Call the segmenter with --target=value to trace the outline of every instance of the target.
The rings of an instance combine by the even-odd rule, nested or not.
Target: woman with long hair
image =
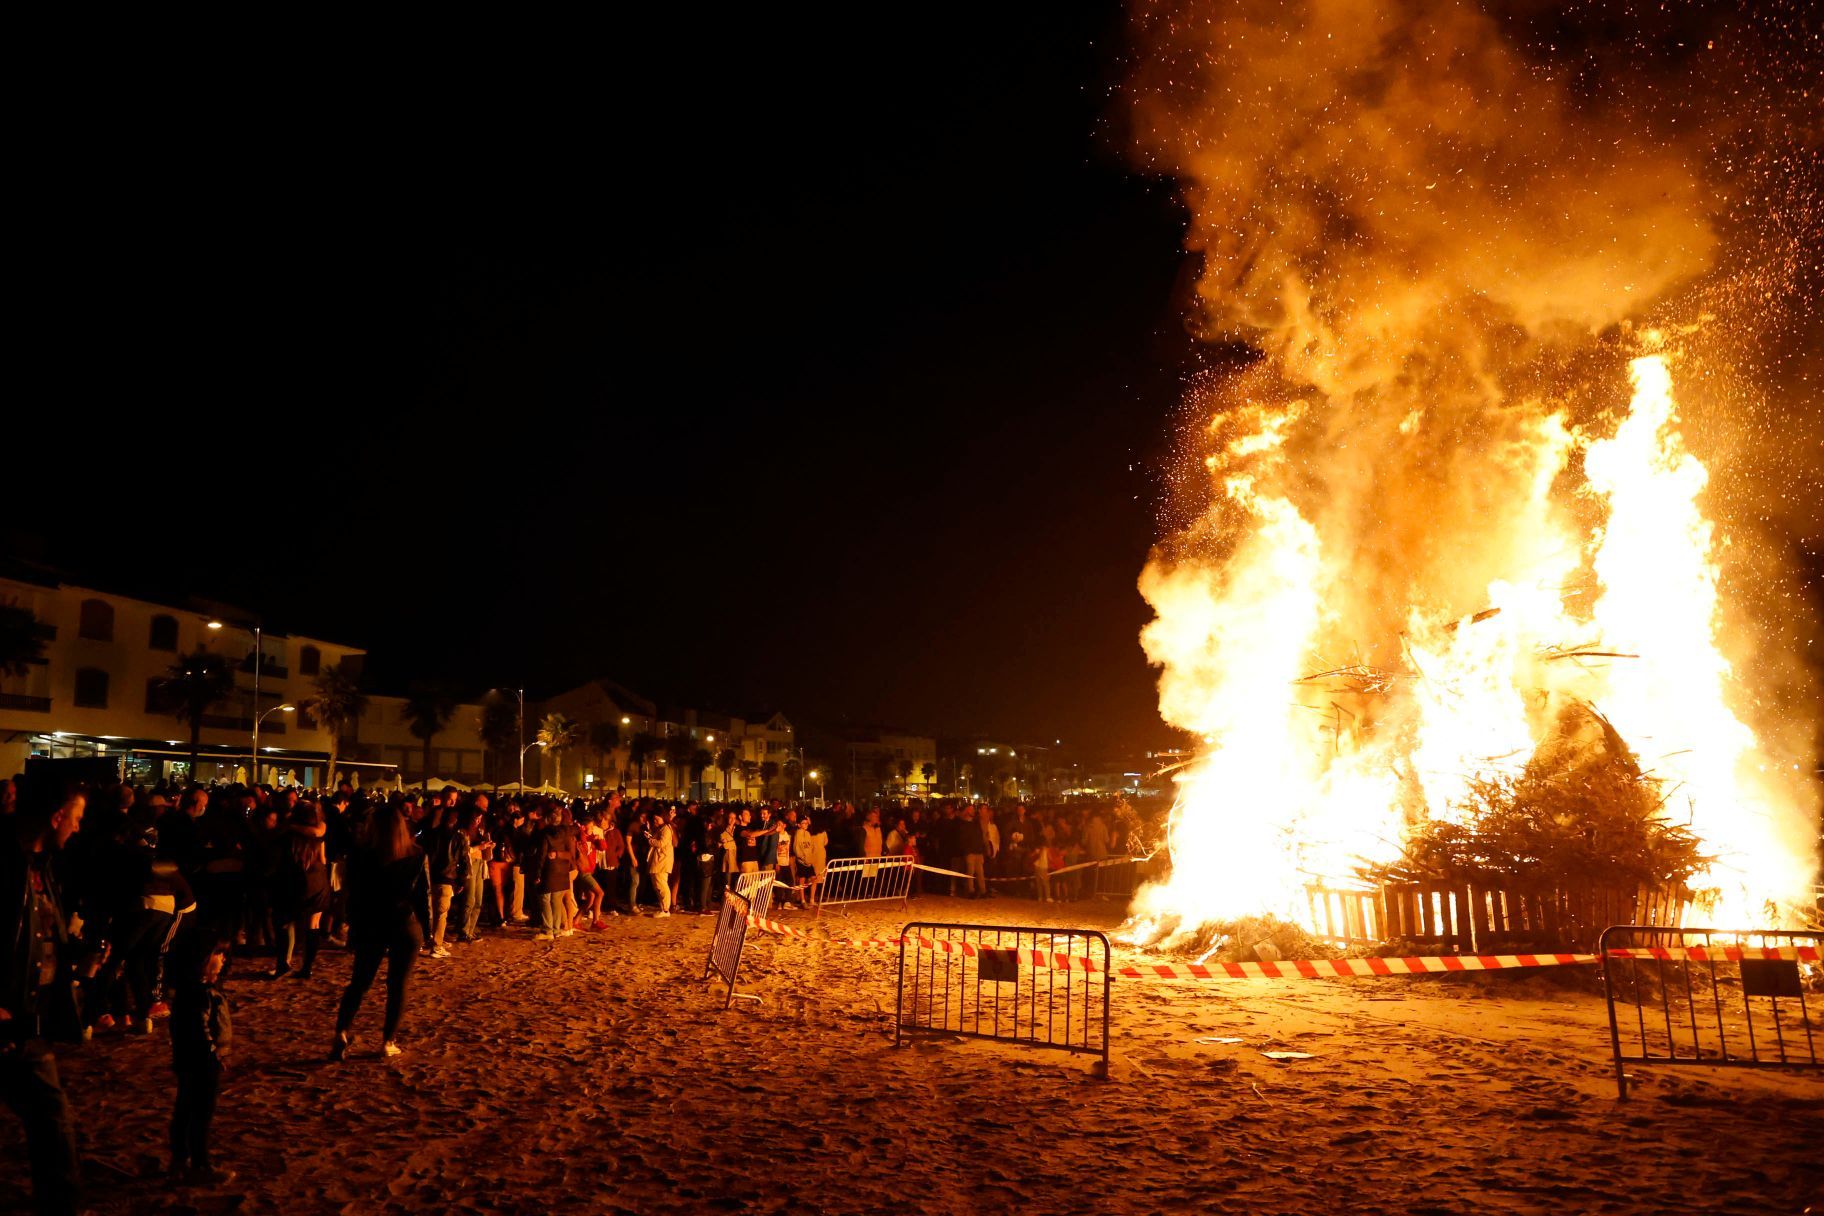
[[[413,839],[410,822],[396,805],[387,805],[371,818],[367,840],[355,851],[349,866],[349,907],[354,963],[350,981],[341,999],[330,1059],[341,1060],[353,1043],[352,1027],[360,1006],[383,961],[388,965],[382,1054],[389,1056],[401,1054],[395,1038],[403,1013],[408,980],[428,931],[430,915],[429,878],[426,856]]]

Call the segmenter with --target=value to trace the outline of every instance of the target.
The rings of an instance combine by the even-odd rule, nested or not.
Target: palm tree
[[[42,659],[45,646],[45,629],[29,609],[11,603],[0,605],[0,677],[24,676]]]
[[[876,758],[874,765],[874,777],[882,788],[890,790],[893,775],[896,770],[896,763],[891,756],[883,754]]]
[[[233,668],[223,656],[206,650],[199,650],[180,657],[155,686],[155,703],[161,712],[172,714],[189,725],[189,778],[195,784],[200,748],[200,733],[206,716],[217,704],[231,695],[235,687]]]
[[[730,781],[730,775],[737,763],[737,755],[733,748],[725,747],[717,755],[715,759],[715,767],[721,772],[721,796],[723,801],[727,801]]]
[[[920,766],[920,772],[927,790],[933,786],[937,772],[937,764],[932,761],[925,761]]]
[[[663,748],[664,742],[661,738],[649,732],[642,731],[635,734],[629,744],[630,762],[636,766],[638,775],[639,793],[645,795],[645,767],[648,760],[656,756]]]
[[[589,745],[595,750],[598,758],[598,767],[605,781],[609,770],[609,759],[612,753],[620,747],[622,739],[620,726],[616,721],[590,723],[587,732]]]
[[[762,793],[763,797],[769,796],[772,783],[778,776],[780,772],[780,765],[774,761],[768,760],[761,763],[759,767],[759,773],[762,784]]]
[[[581,729],[576,723],[560,712],[554,711],[543,716],[537,735],[537,741],[543,745],[543,750],[552,757],[552,768],[558,779],[553,783],[562,786],[561,753],[575,745],[581,737]]]
[[[411,686],[401,713],[401,720],[407,723],[410,733],[423,744],[423,781],[428,782],[432,774],[432,744],[434,739],[448,724],[455,711],[455,698],[443,685],[430,683],[418,683]]]
[[[322,787],[329,788],[335,781],[339,741],[351,723],[356,721],[366,712],[368,697],[360,691],[356,678],[339,662],[323,670],[314,682],[311,695],[306,699],[302,708],[315,724],[327,733],[329,740],[326,774]]]
[[[669,784],[682,785],[686,780],[688,767],[696,747],[695,741],[688,735],[680,733],[667,738],[664,745],[667,760],[673,775]]]
[[[895,765],[895,770],[901,785],[902,789],[906,787],[914,768],[913,762],[909,759],[900,758]]]
[[[743,759],[738,762],[738,768],[741,774],[744,788],[744,794],[750,789],[752,784],[760,774],[764,766],[758,762],[750,759]]]
[[[489,691],[484,698],[479,714],[478,733],[484,747],[484,770],[491,781],[498,782],[497,763],[491,767],[488,762],[515,750],[519,746],[520,710],[517,694],[512,691],[498,688]]]
[[[689,759],[689,769],[692,782],[698,786],[696,797],[701,800],[703,796],[701,785],[702,777],[707,770],[714,765],[715,757],[708,749],[699,747],[693,751]]]
[[[791,789],[795,786],[802,788],[801,774],[802,766],[798,757],[794,754],[788,756],[782,767],[782,774],[785,780],[786,792],[789,797]]]

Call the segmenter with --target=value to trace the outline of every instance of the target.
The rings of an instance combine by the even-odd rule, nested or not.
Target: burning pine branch
[[[1686,826],[1668,821],[1664,808],[1670,793],[1664,781],[1641,769],[1636,758],[1607,719],[1586,703],[1565,708],[1554,737],[1539,748],[1521,774],[1483,774],[1471,778],[1451,817],[1422,823],[1406,841],[1401,858],[1384,865],[1364,867],[1361,874],[1373,882],[1452,881],[1465,875],[1495,873],[1547,888],[1634,885],[1683,889],[1715,860]]]

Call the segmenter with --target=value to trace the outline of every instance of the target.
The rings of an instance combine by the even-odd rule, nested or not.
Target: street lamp
[[[257,620],[249,624],[242,624],[238,627],[251,630],[254,636],[255,644],[253,655],[253,694],[252,703],[255,720],[252,732],[252,751],[251,764],[253,783],[258,785],[259,753],[258,737],[260,720],[266,715],[260,714],[258,707],[260,692],[260,682],[263,665],[263,622]],[[210,619],[207,623],[207,628],[213,631],[220,631],[227,627],[227,623],[220,619]]]
[[[819,789],[819,794],[818,803],[820,807],[824,801],[824,788],[820,770],[811,770],[808,775],[810,780],[817,782]]]
[[[260,726],[271,714],[279,712],[288,713],[294,712],[295,706],[291,704],[281,704],[258,715],[255,719],[252,733],[254,756],[253,768],[251,776],[254,785],[259,785],[259,774],[258,739]]]
[[[523,794],[525,789],[524,780],[524,762],[526,753],[534,748],[544,748],[547,744],[543,741],[535,741],[520,748],[519,757],[519,792]]]

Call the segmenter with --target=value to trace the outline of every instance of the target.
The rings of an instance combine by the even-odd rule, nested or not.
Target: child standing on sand
[[[234,1173],[215,1169],[210,1159],[209,1134],[232,1043],[232,1026],[229,1004],[218,984],[229,944],[214,932],[198,929],[181,936],[172,951],[174,983],[170,1029],[173,1064],[177,1079],[176,1101],[170,1131],[171,1158],[168,1177],[178,1185],[220,1185],[233,1180]]]

